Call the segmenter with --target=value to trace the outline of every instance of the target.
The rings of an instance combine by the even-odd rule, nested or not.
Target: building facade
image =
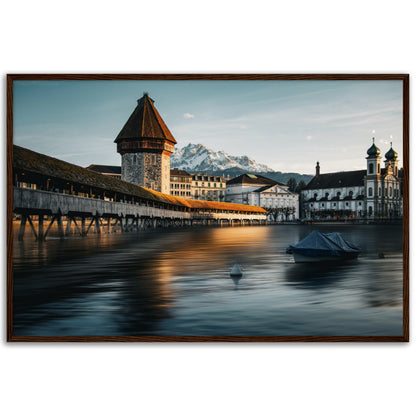
[[[192,179],[192,175],[183,170],[175,169],[170,169],[170,194],[176,196],[189,199],[192,197],[191,191]]]
[[[192,183],[191,190],[192,198],[196,200],[215,201],[224,202],[226,194],[226,179],[222,176],[217,176],[202,174],[192,174]]]
[[[176,141],[156,109],[154,105],[154,101],[145,93],[142,98],[138,100],[137,106],[120,132],[115,140],[117,144],[117,152],[121,154],[121,179],[153,190],[168,194],[170,193],[170,157],[174,151],[174,147]]]
[[[236,203],[260,206],[266,209],[268,213],[268,220],[273,221],[291,221],[299,219],[299,195],[289,191],[287,186],[260,175],[244,174],[227,181],[226,196],[226,201]]]
[[[370,218],[401,218],[403,213],[403,200],[401,190],[401,181],[397,155],[391,146],[389,151],[385,155],[385,167],[381,168],[381,160],[380,151],[375,144],[373,138],[373,143],[367,152],[367,169],[355,171],[338,172],[326,174],[320,174],[319,161],[317,163],[315,176],[301,193],[301,205],[302,217],[311,220],[328,220]]]

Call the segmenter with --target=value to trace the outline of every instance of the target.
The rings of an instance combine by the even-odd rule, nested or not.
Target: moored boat
[[[341,234],[335,232],[326,234],[317,231],[313,231],[306,237],[294,245],[290,245],[285,252],[292,254],[296,263],[307,262],[315,262],[338,261],[353,259],[357,258],[361,251],[358,247],[344,239]]]

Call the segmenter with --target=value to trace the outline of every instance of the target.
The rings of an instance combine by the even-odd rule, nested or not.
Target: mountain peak
[[[171,158],[171,167],[188,171],[189,173],[210,172],[220,171],[237,168],[249,172],[274,172],[274,170],[263,164],[260,164],[246,155],[240,156],[233,156],[223,151],[214,151],[201,144],[194,144],[190,143],[182,148],[175,151]]]

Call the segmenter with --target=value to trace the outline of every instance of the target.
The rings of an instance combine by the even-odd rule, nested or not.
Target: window
[[[392,188],[390,185],[389,190],[389,195],[391,198],[392,194]]]
[[[333,203],[334,208],[336,205],[336,203]]]
[[[369,165],[369,174],[373,174],[374,172],[374,166],[371,162]]]
[[[346,204],[347,208],[349,205],[348,201]]]
[[[377,170],[379,174],[380,172],[380,164],[377,164]]]
[[[136,164],[137,162],[137,157],[135,154],[133,157],[133,164]]]
[[[372,187],[369,187],[368,190],[368,196],[372,197],[373,195],[373,191]]]

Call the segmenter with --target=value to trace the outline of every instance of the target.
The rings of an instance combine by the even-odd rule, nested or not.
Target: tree
[[[306,188],[307,185],[306,184],[302,179],[296,187],[295,192],[299,194],[300,194],[301,191]]]
[[[295,192],[296,186],[297,188],[297,183],[295,178],[293,177],[289,178],[289,179],[287,183],[288,188],[290,192]]]

